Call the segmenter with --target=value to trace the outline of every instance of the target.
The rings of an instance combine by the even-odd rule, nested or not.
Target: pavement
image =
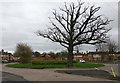
[[[2,71],[1,69],[0,71],[4,72],[8,72],[14,74],[18,76],[21,76],[25,79],[29,81],[110,81],[110,80],[99,78],[87,77],[89,76],[74,75],[66,74],[54,72],[55,70],[59,70],[57,69],[27,69],[23,68],[25,69],[16,68],[12,68],[6,67],[3,63],[2,67]]]

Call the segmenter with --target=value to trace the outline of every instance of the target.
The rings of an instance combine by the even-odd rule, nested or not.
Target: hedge
[[[39,65],[50,65],[63,64],[67,64],[67,61],[63,60],[34,60],[33,59],[32,64]]]
[[[67,63],[67,61],[65,60],[32,60],[32,64],[39,65],[66,65]],[[72,62],[76,63],[78,62],[74,61]]]

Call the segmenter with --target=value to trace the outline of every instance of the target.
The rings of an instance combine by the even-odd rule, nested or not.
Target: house
[[[0,59],[4,60],[13,61],[14,59],[14,58],[12,54],[13,53],[6,52],[2,49],[0,52]]]
[[[120,52],[108,53],[110,52],[90,52],[86,54],[79,53],[74,55],[74,60],[77,61],[81,60],[92,61],[107,61],[120,60]]]
[[[78,53],[74,55],[74,60],[77,61],[84,60],[88,60],[88,57],[86,53]]]

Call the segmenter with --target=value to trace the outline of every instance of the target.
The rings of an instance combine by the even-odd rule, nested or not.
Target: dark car
[[[9,63],[9,61],[7,60],[2,60],[2,63]]]

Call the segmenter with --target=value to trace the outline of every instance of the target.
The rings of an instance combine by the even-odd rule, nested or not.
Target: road
[[[9,73],[5,72],[1,72],[0,73],[2,73],[2,81],[28,81],[23,78],[23,77]]]
[[[118,70],[119,68],[118,64],[105,64],[105,66],[98,69],[101,69],[107,71],[112,74],[111,70],[111,66],[112,67],[116,75],[120,74],[119,73]]]
[[[7,72],[17,75],[24,77],[26,80],[33,81],[109,81],[106,79],[96,78],[85,76],[84,76],[78,75],[80,76],[77,75],[63,74],[55,72],[53,72],[57,69],[29,69],[23,68],[25,69],[16,68],[12,68],[6,67],[4,64],[2,67],[2,71],[5,72]]]
[[[64,74],[53,72],[57,69],[27,69],[11,68],[7,67],[4,65],[2,65],[2,71],[5,72],[10,72],[6,74],[7,73],[3,73],[3,80],[13,80],[11,81],[15,80],[20,81],[18,80],[23,80],[23,82],[26,78],[26,80],[33,81],[55,81],[53,82],[58,81],[85,81],[89,82],[90,81],[95,81],[90,83],[94,83],[94,82],[96,83],[96,81],[105,81],[103,82],[99,82],[102,83],[113,83],[115,82],[106,79],[96,78],[84,76],[73,75],[65,74]],[[107,65],[109,66],[105,66],[104,68],[101,68],[106,70],[110,68],[109,67],[112,65]],[[24,79],[20,77],[19,79],[19,76],[21,76],[25,78],[25,79]],[[17,79],[14,79],[14,77],[17,77]],[[11,72],[12,74],[12,75],[10,74]],[[10,78],[12,79],[9,79]]]

